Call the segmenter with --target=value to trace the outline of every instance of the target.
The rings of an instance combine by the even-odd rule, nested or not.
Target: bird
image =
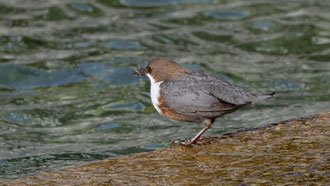
[[[149,61],[145,68],[140,68],[133,73],[134,77],[145,75],[149,78],[151,84],[150,91],[151,101],[155,109],[162,115],[168,118],[179,121],[201,123],[205,123],[204,128],[189,140],[178,142],[182,145],[189,146],[196,143],[203,133],[211,127],[216,118],[220,117],[226,114],[234,112],[238,109],[255,102],[267,100],[273,96],[275,92],[267,93],[246,90],[227,81],[219,77],[188,69],[181,66],[179,64],[168,58],[162,57],[158,57]]]

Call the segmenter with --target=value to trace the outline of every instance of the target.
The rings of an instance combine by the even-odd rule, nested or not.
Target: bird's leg
[[[196,136],[189,140],[184,142],[181,142],[181,146],[182,145],[188,146],[195,143],[197,139],[199,139],[202,134],[208,129],[210,128],[213,122],[211,119],[207,119],[206,121],[205,119],[205,126]]]

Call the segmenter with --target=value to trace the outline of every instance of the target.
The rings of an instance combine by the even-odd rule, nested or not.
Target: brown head
[[[138,70],[134,73],[135,76],[144,75],[150,75],[156,81],[154,82],[165,81],[175,80],[177,79],[186,72],[191,71],[189,70],[184,68],[179,65],[175,62],[170,59],[166,58],[159,57],[151,60],[146,67],[147,68],[142,68]]]

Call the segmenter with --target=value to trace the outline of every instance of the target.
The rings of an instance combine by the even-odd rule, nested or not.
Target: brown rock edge
[[[5,183],[2,185],[98,185],[119,184],[142,185],[205,184],[219,185],[254,184],[260,185],[267,184],[285,184],[330,185],[330,111],[313,117],[297,119],[274,124],[270,124],[264,127],[252,129],[210,138],[202,139],[209,144],[190,147],[173,146],[162,150],[129,156],[108,159],[81,166],[33,176]]]

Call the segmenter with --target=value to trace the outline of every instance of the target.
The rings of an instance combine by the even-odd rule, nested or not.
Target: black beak
[[[135,77],[142,76],[140,75],[145,75],[145,68],[140,68],[134,72],[133,75]]]

